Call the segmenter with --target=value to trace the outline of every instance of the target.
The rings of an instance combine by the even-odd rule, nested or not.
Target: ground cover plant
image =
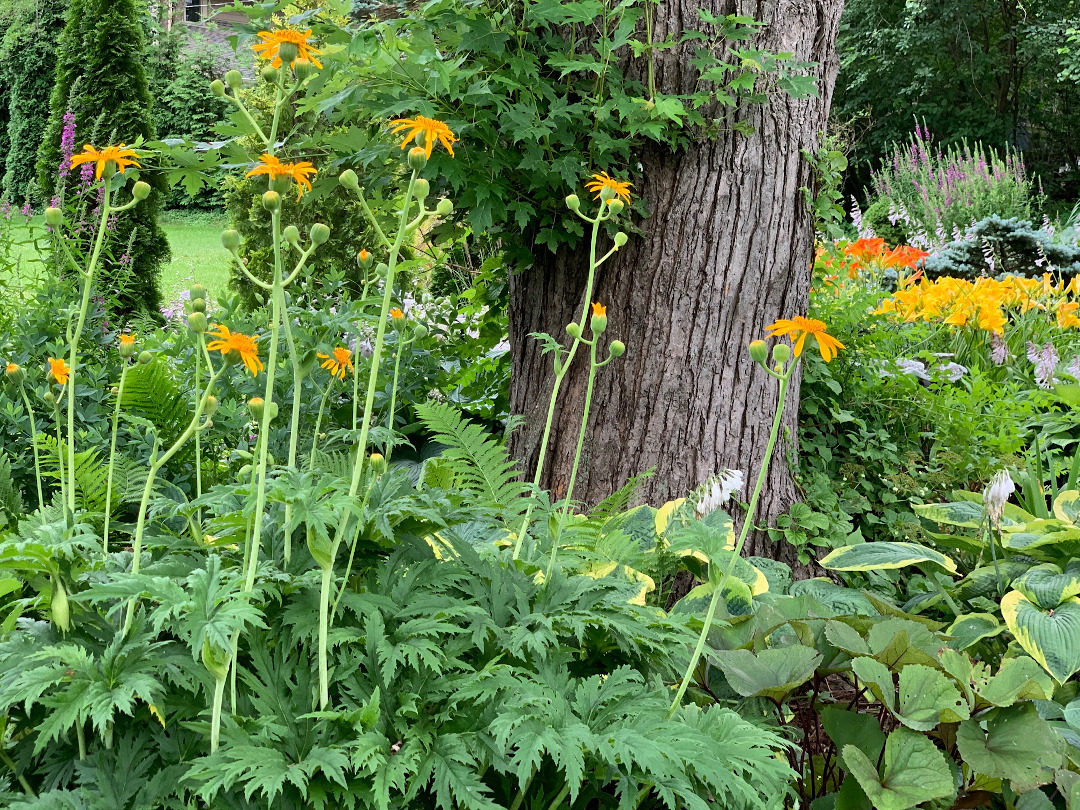
[[[666,503],[640,503],[642,474],[594,505],[579,500],[599,380],[645,346],[617,328],[634,317],[602,302],[599,279],[635,237],[636,188],[612,162],[567,176],[539,209],[555,243],[581,238],[588,248],[579,304],[560,334],[532,334],[552,367],[552,386],[541,394],[538,462],[525,468],[508,453],[506,260],[478,226],[488,212],[457,212],[450,193],[487,149],[482,132],[410,110],[383,111],[358,127],[322,117],[348,77],[328,69],[347,29],[305,12],[271,18],[254,8],[256,72],[227,71],[206,93],[229,112],[222,144],[70,142],[61,170],[86,176],[31,225],[42,271],[19,288],[24,304],[0,313],[0,762],[0,801],[13,808],[394,808],[576,810],[651,808],[1063,808],[1080,806],[1080,702],[1077,697],[1080,511],[1080,299],[1071,266],[1052,255],[1016,256],[1005,273],[992,244],[978,250],[995,272],[930,272],[949,246],[895,244],[871,235],[837,241],[836,190],[804,193],[831,236],[814,258],[811,312],[781,318],[739,350],[771,386],[760,420],[766,455],[756,469],[722,470]],[[151,200],[153,171],[197,193],[228,173],[230,224],[201,226],[190,256],[204,256],[207,231],[216,231],[216,263],[195,261],[163,309],[121,319],[108,297],[125,245],[109,222]],[[774,460],[794,448],[783,414],[800,389],[800,458],[789,460],[804,498],[772,527],[756,526]],[[541,487],[559,433],[575,450],[557,491]],[[798,567],[747,553],[761,534],[795,551]],[[386,101],[348,83],[348,104],[364,108]],[[814,159],[835,186],[842,162],[838,151]],[[482,261],[449,266],[476,244],[492,250]],[[576,384],[581,408],[555,416]]]

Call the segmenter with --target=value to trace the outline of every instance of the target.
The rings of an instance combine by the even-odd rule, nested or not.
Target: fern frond
[[[76,452],[74,474],[68,469],[66,448],[59,448],[54,437],[40,433],[38,438],[44,475],[59,479],[61,449],[65,452],[64,463],[64,475],[75,483],[77,507],[93,515],[104,515],[108,490],[108,461],[102,448],[97,448]],[[140,501],[148,472],[143,466],[128,458],[119,455],[114,459],[112,500],[109,510],[113,512],[122,505]]]
[[[184,389],[175,378],[168,363],[155,360],[147,364],[136,364],[129,369],[126,375],[121,407],[125,410],[147,419],[154,424],[164,445],[168,446],[184,430],[191,418],[191,412],[189,392]]]
[[[481,503],[503,509],[520,509],[527,486],[519,480],[519,471],[514,461],[509,458],[505,447],[478,425],[465,420],[455,408],[445,403],[429,403],[415,405],[416,412],[421,421],[433,434],[434,440],[447,447],[440,458],[445,466],[442,475],[451,474],[456,487],[472,495]]]

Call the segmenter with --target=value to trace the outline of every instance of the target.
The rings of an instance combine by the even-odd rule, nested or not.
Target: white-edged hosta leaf
[[[1013,590],[1001,600],[1001,608],[1005,623],[1022,648],[1059,682],[1063,683],[1080,669],[1080,599],[1073,597],[1051,610],[1043,610],[1019,591]]]
[[[902,568],[914,565],[934,564],[955,575],[957,568],[953,560],[937,551],[915,543],[893,542],[868,542],[836,549],[820,561],[820,565],[828,570],[851,571],[870,571]]]

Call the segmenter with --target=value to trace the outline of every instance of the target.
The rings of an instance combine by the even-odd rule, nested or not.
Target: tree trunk
[[[763,336],[773,319],[806,313],[814,237],[813,222],[800,188],[814,186],[813,171],[800,150],[814,150],[826,123],[837,67],[834,48],[843,0],[670,0],[657,6],[655,41],[694,25],[701,5],[718,16],[735,12],[769,22],[756,45],[771,52],[793,51],[797,58],[818,63],[820,97],[796,100],[775,89],[766,103],[749,105],[741,115],[757,131],[749,136],[730,131],[676,154],[655,147],[640,156],[642,182],[633,190],[645,199],[651,216],[637,223],[642,231],[599,269],[593,299],[607,305],[609,326],[601,346],[617,338],[628,346],[627,354],[599,371],[574,499],[594,504],[624,484],[629,477],[654,469],[638,490],[638,501],[656,504],[683,496],[721,468],[742,470],[750,491],[761,464],[774,411],[777,384],[747,355],[747,343]],[[535,467],[553,377],[552,360],[528,333],[546,332],[566,341],[565,326],[582,311],[588,255],[580,249],[551,254],[540,248],[533,266],[511,277],[510,339],[513,353],[511,408],[527,419],[510,444],[530,474]],[[582,413],[588,361],[580,351],[558,403],[543,483],[559,497],[565,494]],[[784,457],[792,455],[798,400],[798,382],[794,382],[784,417],[784,431],[759,506],[757,522],[771,522],[797,498]],[[659,90],[681,93],[692,79],[683,53],[664,53],[656,68]],[[746,552],[792,561],[792,549],[778,549],[762,531],[752,536]]]

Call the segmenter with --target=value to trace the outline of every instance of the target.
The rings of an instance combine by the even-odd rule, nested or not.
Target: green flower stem
[[[80,761],[85,761],[87,754],[85,734],[82,722],[77,722],[75,727]]]
[[[10,770],[15,777],[26,794],[36,799],[37,795],[25,777],[18,769],[17,765],[4,750],[0,747],[0,759]]]
[[[68,403],[67,423],[68,441],[68,468],[74,470],[75,464],[75,379],[79,354],[78,349],[85,326],[89,306],[92,283],[102,251],[109,216],[111,199],[106,178],[101,206],[101,216],[90,259],[86,270],[82,272],[82,292],[79,312],[74,332],[69,334],[69,376],[67,385]],[[68,487],[68,508],[73,514],[75,510],[75,486]]]
[[[333,578],[333,566],[331,560],[331,564],[321,568],[321,577],[319,611],[318,660],[320,699],[320,710],[325,711],[329,705],[328,674],[328,654],[327,650],[329,622],[329,604]]]
[[[518,810],[524,800],[526,794],[531,786],[537,772],[533,770],[524,784],[518,792],[509,810]]]
[[[127,360],[123,359],[121,372],[111,426],[111,435],[107,479],[106,501],[103,531],[103,556],[108,557],[108,544],[111,514],[113,479],[119,417],[127,373],[129,366]],[[198,371],[196,371],[196,381],[198,378]],[[196,442],[198,442],[198,434],[196,434]]]
[[[42,481],[37,436],[36,422],[33,409],[24,385],[20,385],[20,391],[22,399],[27,411],[30,424],[32,447],[35,471],[38,502],[38,508],[41,509],[44,505],[42,486]]]
[[[353,353],[353,382],[352,405],[352,430],[356,431],[359,417],[359,385],[360,351],[360,321],[357,322],[357,329],[356,343]],[[366,309],[370,278],[366,270],[361,297],[361,317]]]
[[[563,787],[548,806],[548,810],[557,810],[569,793],[570,789],[569,782],[563,786]]]
[[[211,722],[211,735],[210,750],[212,755],[218,749],[220,740],[220,726],[224,691],[228,681],[228,677],[216,678],[213,702]]]
[[[202,498],[202,465],[201,442],[201,432],[195,432],[195,461],[196,483],[196,498]],[[196,402],[201,398],[200,384],[201,380],[201,354],[196,347],[195,357],[194,390]],[[120,387],[120,396],[122,396],[123,384],[123,372]],[[114,435],[113,439],[115,444],[115,420],[114,423]]]
[[[334,619],[339,605],[347,586],[353,565],[354,561],[357,544],[356,540],[362,525],[358,523],[355,535],[350,547],[350,552],[342,581],[335,598],[334,603],[330,612],[330,618],[331,624]],[[364,500],[365,504],[372,488],[374,483],[374,478],[368,484],[367,490],[365,494]],[[336,557],[337,547],[335,547],[334,552]]]
[[[672,717],[681,704],[705,646],[724,587],[740,556],[746,540],[767,474],[773,452],[777,441],[789,384],[793,371],[798,364],[794,357],[786,369],[780,373],[769,370],[779,381],[777,405],[768,441],[753,493],[748,505],[740,534],[732,553],[730,561],[715,586],[707,611],[701,632],[688,664],[686,671],[667,714],[668,720]]]
[[[560,356],[560,352],[556,349],[555,364],[555,377],[549,401],[547,416],[539,450],[537,463],[533,480],[534,487],[539,487],[553,424],[555,409],[562,383],[575,356],[583,335],[592,295],[596,270],[615,250],[609,251],[599,262],[595,256],[600,224],[608,218],[605,214],[607,207],[603,203],[595,218],[581,217],[586,221],[593,224],[590,243],[590,265],[585,289],[583,310],[578,325],[578,337],[573,339],[564,359]],[[518,559],[526,538],[533,507],[530,503],[515,541],[512,559]]]
[[[286,341],[290,357],[293,380],[289,446],[287,465],[295,469],[298,449],[299,427],[302,400],[301,389],[305,375],[300,363],[300,358],[287,310],[283,319]],[[290,529],[293,506],[289,501],[285,506],[283,561],[287,567],[291,559],[292,545],[292,533]]]
[[[149,501],[157,473],[176,454],[195,432],[206,428],[209,420],[200,424],[207,400],[211,394],[217,379],[226,366],[222,365],[218,370],[212,372],[202,397],[196,404],[195,412],[187,427],[168,450],[161,456],[157,455],[158,444],[156,441],[150,467],[140,503],[133,546],[132,573],[136,574],[140,572],[141,554]],[[130,628],[134,614],[135,598],[129,601],[124,627],[125,635]]]
[[[321,399],[314,430],[311,450],[309,456],[309,463],[308,467],[309,471],[313,471],[315,464],[315,455],[317,447],[319,433],[326,404],[334,383],[335,378],[332,374],[326,389]]]
[[[398,339],[396,345],[394,370],[389,408],[388,425],[387,425],[389,433],[384,455],[388,464],[392,455],[393,443],[392,436],[394,427],[396,408],[396,400],[402,355],[404,349],[411,341],[403,340],[403,331],[399,330],[397,334]]]
[[[254,586],[260,549],[266,499],[266,481],[270,427],[272,419],[272,404],[279,345],[278,333],[284,307],[284,297],[281,246],[280,207],[271,215],[273,238],[274,266],[270,328],[271,339],[266,368],[264,394],[264,417],[260,424],[256,473],[256,499],[250,552],[245,580],[244,592],[251,592]]]
[[[54,404],[54,420],[56,432],[58,460],[58,471],[61,493],[61,502],[66,505],[67,499],[68,484],[65,473],[64,450],[61,434],[61,419],[59,407],[60,397],[57,397]],[[61,398],[64,393],[61,391]]]

